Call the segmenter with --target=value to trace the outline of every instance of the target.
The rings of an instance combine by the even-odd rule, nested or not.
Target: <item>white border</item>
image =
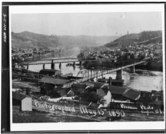
[[[38,5],[26,6],[11,6],[10,8],[10,12],[11,10],[12,14],[16,14],[17,13],[22,14],[29,13],[27,14],[34,13],[32,14],[37,13],[98,13],[115,12],[157,12],[157,11],[161,12],[164,7],[163,4],[82,4],[74,5],[70,4],[71,5],[44,5],[36,6]],[[47,10],[42,10],[45,9]]]
[[[32,6],[10,6],[9,12],[10,18],[10,27],[9,29],[11,30],[11,14],[15,14],[20,13],[20,14],[31,13],[87,13],[92,12],[90,13],[105,12],[152,12],[157,11],[162,12],[163,40],[163,79],[163,89],[165,89],[165,45],[164,46],[165,42],[164,36],[165,38],[164,15],[164,5],[162,4],[112,4],[88,5],[83,5],[49,5],[36,6],[38,5]],[[11,131],[40,131],[44,130],[48,131],[55,130],[156,130],[160,129],[161,130],[165,129],[165,121],[145,122],[107,122],[93,123],[95,122],[87,123],[35,123],[12,123],[12,110],[10,112],[10,119]],[[12,109],[12,100],[12,99],[10,99],[10,105]],[[10,82],[12,82],[12,77],[10,72]],[[10,97],[12,97],[11,93],[13,92],[10,89]],[[12,90],[12,83],[10,83],[10,87]],[[11,47],[11,38],[10,40],[10,49]],[[10,69],[11,67],[11,60],[10,62]],[[10,32],[10,38],[11,36],[11,31],[8,32]],[[165,96],[164,98],[164,103],[165,101]],[[165,90],[164,91],[164,96],[165,94]],[[11,56],[11,52],[10,50],[10,54]],[[165,114],[164,117],[165,119]]]

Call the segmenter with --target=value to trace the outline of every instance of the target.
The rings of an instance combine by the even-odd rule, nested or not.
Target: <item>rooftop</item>
[[[121,95],[132,100],[137,100],[139,98],[140,94],[140,92],[136,90],[129,88],[125,87],[111,86],[110,85],[110,90],[112,94],[116,94]]]
[[[28,96],[14,92],[12,92],[13,98],[14,99],[18,100],[22,100],[27,97],[28,97]]]
[[[58,78],[47,77],[43,77],[40,81],[40,82],[49,84],[58,85],[63,85],[69,82],[69,80]]]

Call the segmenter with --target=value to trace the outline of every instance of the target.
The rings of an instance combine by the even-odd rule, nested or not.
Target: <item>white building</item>
[[[21,111],[32,111],[32,98],[28,96],[14,92],[12,93],[13,95],[13,105],[15,106],[19,106]]]

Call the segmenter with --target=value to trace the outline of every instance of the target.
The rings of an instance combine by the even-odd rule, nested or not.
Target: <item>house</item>
[[[104,84],[105,83],[99,82],[86,82],[87,87],[88,86],[92,86],[96,89],[97,89],[101,88]]]
[[[87,85],[84,83],[76,83],[78,84],[73,84],[72,87],[71,87],[73,92],[77,95],[81,94],[85,89]]]
[[[97,95],[101,98],[105,96],[106,95],[103,89],[99,88],[101,89],[97,89]]]
[[[136,101],[137,100],[141,97],[141,93],[139,91],[126,87],[112,86],[109,87],[112,95],[114,99],[120,100],[124,100],[128,99],[132,101]]]
[[[14,92],[12,93],[13,97],[13,106],[19,106],[21,111],[32,111],[32,98],[31,97],[18,93]]]
[[[48,77],[44,77],[42,78],[41,78],[40,82],[46,84],[50,84],[58,86],[62,86],[70,81],[65,79],[59,78]]]
[[[65,92],[67,94],[66,90],[64,90],[63,85],[71,81],[65,79],[59,78],[48,77],[44,77],[39,81],[40,83],[41,93],[47,95],[54,97],[64,96]]]

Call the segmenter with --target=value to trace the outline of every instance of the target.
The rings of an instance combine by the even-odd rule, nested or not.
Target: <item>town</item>
[[[53,49],[51,48],[12,48],[12,58],[14,63],[14,60],[17,60],[17,62],[20,61],[20,62],[29,61],[36,61],[41,59],[44,58],[52,57],[57,56],[61,56],[61,51],[63,51],[63,49],[62,48],[58,48],[58,47]]]
[[[72,63],[69,58],[66,58],[70,61],[62,61],[57,63],[60,65],[66,62],[68,66],[76,67],[77,66],[80,70],[79,74],[87,73],[81,76],[70,74],[72,73],[65,74],[59,69],[55,69],[55,64],[57,64],[55,60],[50,58],[54,55],[47,56],[55,51],[46,49],[41,48],[37,49],[12,49],[12,65],[13,97],[13,106],[19,106],[21,112],[30,111],[41,111],[62,114],[66,113],[69,116],[74,116],[91,121],[111,121],[124,119],[128,120],[130,113],[141,114],[147,118],[153,116],[158,116],[154,119],[162,120],[164,107],[163,100],[163,90],[157,91],[153,90],[149,92],[145,91],[141,91],[128,87],[124,85],[124,79],[122,79],[122,72],[127,71],[132,74],[138,72],[139,69],[150,70],[155,70],[162,71],[162,46],[161,37],[157,37],[141,42],[136,42],[127,46],[123,46],[116,48],[96,47],[82,50],[78,56],[78,64]],[[42,60],[47,57],[50,62],[50,69],[46,69],[44,68],[37,72],[26,69],[24,63],[35,61],[34,55],[39,58],[36,60]],[[115,80],[111,77],[107,78],[104,75],[113,73],[114,72],[117,74]],[[19,120],[15,118],[16,122]]]

